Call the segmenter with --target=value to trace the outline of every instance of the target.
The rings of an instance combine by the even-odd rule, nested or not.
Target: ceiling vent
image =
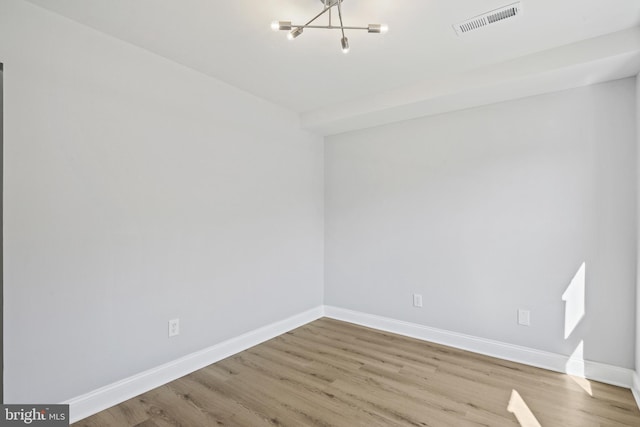
[[[513,4],[494,10],[472,18],[461,23],[454,25],[454,28],[457,34],[460,35],[476,30],[501,21],[516,17],[522,13],[521,1]]]

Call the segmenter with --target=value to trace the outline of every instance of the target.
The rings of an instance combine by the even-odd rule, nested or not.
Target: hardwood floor
[[[172,382],[74,424],[80,426],[196,427],[201,426],[453,426],[640,426],[640,413],[629,390],[391,334],[329,319],[323,318]]]

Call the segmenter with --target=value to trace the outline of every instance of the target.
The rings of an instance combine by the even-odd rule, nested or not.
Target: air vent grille
[[[507,19],[515,17],[522,13],[521,2],[517,2],[472,18],[461,23],[454,25],[454,29],[458,35],[461,35]]]

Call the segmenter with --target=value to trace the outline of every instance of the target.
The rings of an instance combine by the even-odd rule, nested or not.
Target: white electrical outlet
[[[414,307],[421,307],[423,306],[423,302],[422,295],[420,294],[413,294],[413,303]]]
[[[168,321],[168,336],[171,337],[179,335],[180,332],[179,319],[173,319]]]
[[[529,310],[519,309],[518,312],[518,324],[524,326],[530,326],[530,312]]]

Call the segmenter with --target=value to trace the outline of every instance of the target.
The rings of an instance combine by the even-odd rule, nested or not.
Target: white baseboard
[[[374,315],[330,306],[324,306],[325,316],[331,318],[414,338],[486,355],[555,371],[583,377],[592,380],[632,389],[634,371],[627,369],[591,361],[572,359],[568,356],[558,354],[467,335]],[[640,387],[636,387],[636,391],[640,391]],[[640,377],[637,384],[640,385]]]
[[[637,370],[636,372],[633,372],[633,378],[631,390],[637,404],[640,409],[640,376]]]
[[[324,312],[323,307],[321,306],[260,328],[165,364],[106,386],[62,403],[70,405],[70,419],[71,423],[75,422],[181,377],[230,356],[242,351],[322,317]]]
[[[551,370],[585,377],[585,378],[631,389],[640,408],[640,376],[632,370],[591,361],[578,360],[562,355],[439,329],[417,324],[330,306],[320,306],[236,337],[189,355],[106,386],[62,403],[70,404],[70,422],[75,422],[181,377],[218,361],[247,349],[324,316],[376,329],[503,359]]]

